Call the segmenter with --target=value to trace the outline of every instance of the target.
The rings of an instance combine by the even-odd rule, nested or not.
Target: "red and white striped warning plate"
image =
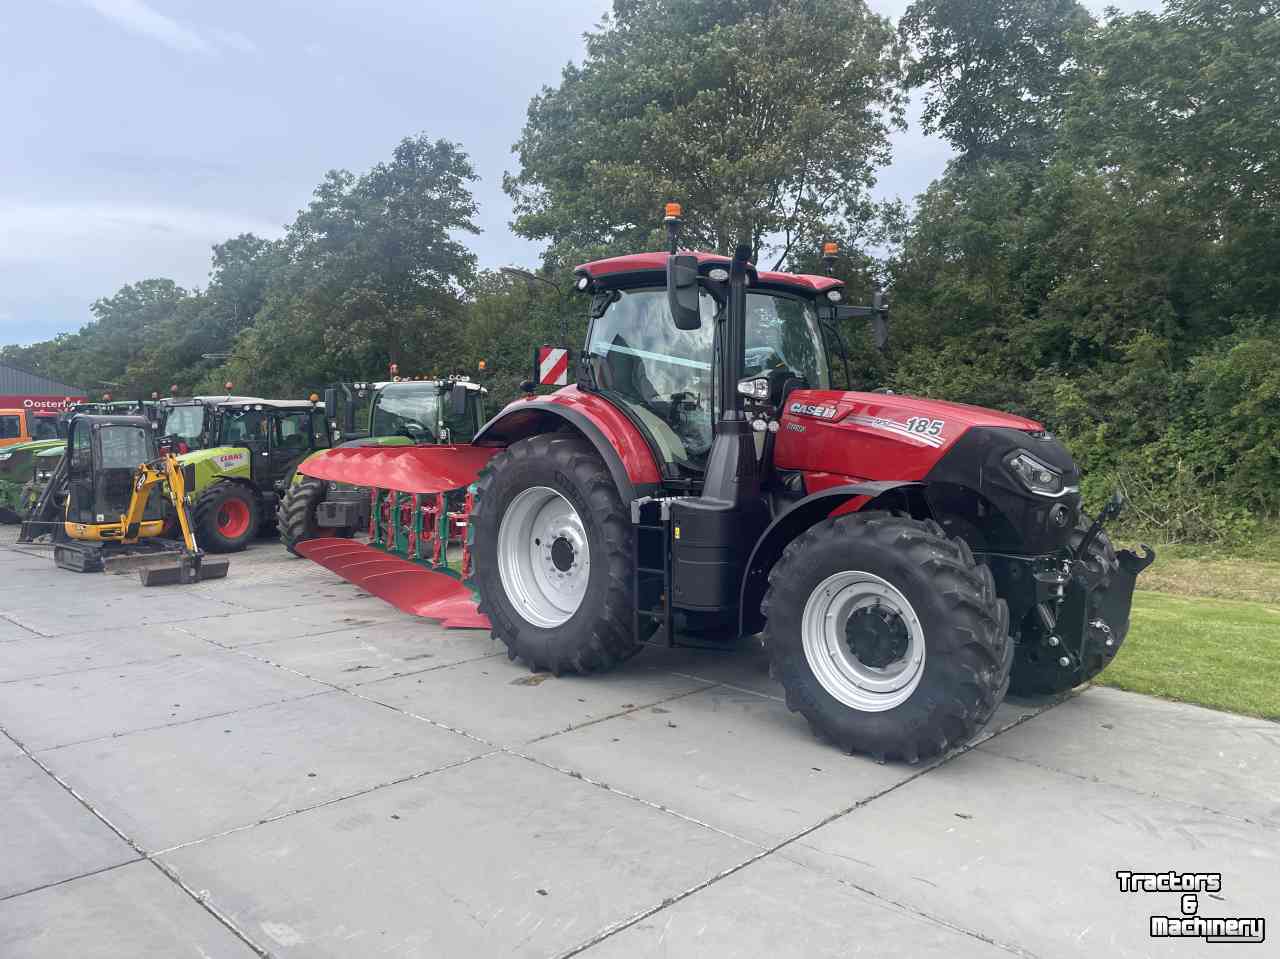
[[[568,382],[569,353],[567,349],[544,346],[539,348],[538,355],[538,384],[544,386],[565,386]]]

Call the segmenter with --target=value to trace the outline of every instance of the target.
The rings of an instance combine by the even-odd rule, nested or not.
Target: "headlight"
[[[52,471],[37,471],[35,474],[35,483],[47,483],[51,481],[52,477]]]
[[[12,452],[0,452],[0,461],[5,461],[12,457]]]
[[[759,400],[765,400],[769,398],[770,390],[768,378],[763,378],[744,379],[738,382],[738,391],[741,395]]]
[[[1019,450],[1006,459],[1006,465],[1029,491],[1041,495],[1056,497],[1075,490],[1065,486],[1063,475],[1056,469],[1042,462],[1027,452]]]

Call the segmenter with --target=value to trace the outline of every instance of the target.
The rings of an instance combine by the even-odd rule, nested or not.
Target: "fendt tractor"
[[[183,472],[194,530],[207,550],[222,553],[244,549],[257,535],[261,524],[274,522],[280,494],[292,481],[295,469],[304,458],[331,445],[331,435],[318,397],[305,400],[278,400],[228,395],[165,400],[161,404],[161,447],[174,452]]]
[[[484,423],[485,388],[462,375],[439,379],[400,379],[396,363],[391,365],[392,380],[370,383],[344,383],[325,389],[325,412],[333,435],[345,447],[429,445],[471,442]],[[370,502],[370,489],[338,483],[325,483],[306,477],[300,469],[292,485],[299,487],[280,502],[276,524],[284,546],[294,552],[294,542],[315,536],[314,520],[317,503],[326,497],[331,503],[341,499],[362,509]],[[462,494],[453,493],[438,511],[440,521],[447,523],[450,504],[456,506]],[[356,517],[343,530],[364,529],[368,524],[367,512]]]
[[[1082,514],[1078,469],[1066,449],[1036,421],[1003,412],[910,396],[831,389],[829,326],[868,309],[841,306],[843,284],[834,277],[759,271],[741,246],[731,256],[676,252],[681,211],[673,203],[666,213],[670,252],[623,256],[579,266],[576,288],[590,298],[590,324],[575,386],[511,402],[466,445],[334,449],[299,468],[322,488],[296,550],[409,611],[457,624],[482,613],[510,653],[536,670],[590,672],[612,668],[648,644],[700,644],[759,634],[790,708],[803,714],[817,733],[846,750],[916,762],[969,739],[991,716],[1010,686],[1022,693],[1061,693],[1093,677],[1110,661],[1126,636],[1135,579],[1155,555],[1114,550],[1101,527],[1121,506],[1115,498],[1095,523]],[[472,491],[448,522],[467,529],[464,570],[441,558],[443,492]],[[369,488],[366,503],[324,495],[331,484]],[[479,609],[457,579],[470,574]],[[369,542],[352,541],[367,516]]]

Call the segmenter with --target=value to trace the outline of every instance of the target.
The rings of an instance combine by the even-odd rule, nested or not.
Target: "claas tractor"
[[[187,498],[194,527],[208,551],[222,553],[243,550],[258,534],[260,526],[274,522],[280,496],[293,480],[295,469],[304,458],[331,445],[331,436],[319,399],[279,400],[230,395],[163,401],[159,430],[163,447],[174,452],[186,480]]]
[[[574,386],[511,402],[465,446],[333,450],[304,463],[300,471],[320,483],[370,488],[366,512],[344,501],[313,503],[313,538],[295,544],[296,550],[405,609],[451,622],[462,620],[470,594],[440,565],[442,491],[468,491],[464,507],[446,513],[452,528],[465,528],[469,583],[494,636],[534,670],[587,673],[614,668],[648,644],[705,645],[758,635],[789,706],[840,749],[913,762],[966,742],[991,717],[1009,688],[1033,694],[1061,693],[1093,677],[1111,660],[1126,636],[1135,580],[1155,554],[1115,550],[1101,529],[1120,501],[1093,522],[1082,512],[1078,468],[1067,450],[1038,422],[1010,413],[912,396],[833,389],[827,328],[846,317],[874,311],[841,305],[844,284],[832,277],[758,270],[744,245],[729,256],[678,251],[679,209],[668,208],[669,251],[608,258],[578,267],[576,288],[589,299],[590,323]],[[349,539],[367,514],[369,542]]]
[[[225,577],[228,565],[225,560],[206,561],[194,538],[186,517],[182,471],[173,457],[159,454],[152,423],[143,416],[78,415],[72,419],[61,472],[61,494],[64,504],[61,527],[54,532],[54,559],[57,566],[79,572],[117,571],[137,568],[145,586],[192,582]],[[172,515],[181,534],[181,544],[162,539]],[[164,498],[150,495],[159,487],[167,494]]]

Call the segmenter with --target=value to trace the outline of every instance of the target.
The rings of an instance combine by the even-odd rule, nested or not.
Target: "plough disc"
[[[412,493],[444,492],[464,488],[474,482],[479,472],[500,449],[495,448],[459,445],[407,447],[383,446],[339,447],[303,462],[298,471],[311,477],[358,486]]]
[[[459,580],[443,572],[435,572],[367,545],[340,538],[319,538],[299,543],[296,548],[298,553],[336,573],[359,587],[408,613],[440,621],[444,627],[490,629],[489,619],[478,611],[472,594]]]

